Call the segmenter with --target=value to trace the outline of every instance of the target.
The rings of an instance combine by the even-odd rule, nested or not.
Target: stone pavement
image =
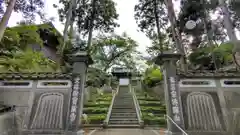
[[[164,135],[164,133],[159,130],[142,129],[99,129],[97,130],[96,130],[93,132],[88,133],[87,135]]]

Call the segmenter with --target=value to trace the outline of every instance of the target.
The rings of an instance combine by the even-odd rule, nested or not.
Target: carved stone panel
[[[55,86],[54,85],[47,87],[43,86],[39,86],[34,90],[31,93],[31,95],[29,99],[29,107],[25,115],[24,120],[22,127],[24,133],[37,133],[42,134],[57,133],[63,131],[67,126],[67,116],[69,108],[69,98],[71,90],[71,85],[67,86]],[[55,83],[58,81],[54,81],[50,83]],[[45,81],[49,84],[50,82]]]
[[[224,123],[219,101],[218,96],[216,92],[181,92],[182,102],[183,108],[183,112],[185,123],[186,129],[189,131],[201,131],[208,132],[223,131],[226,129]]]

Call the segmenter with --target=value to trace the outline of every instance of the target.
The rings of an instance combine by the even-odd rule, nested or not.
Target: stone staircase
[[[113,105],[108,127],[110,127],[115,128],[113,127],[120,128],[134,128],[139,127],[139,124],[135,107],[132,95],[129,90],[129,87],[127,86],[119,86],[119,90],[117,96],[116,94],[115,100]]]

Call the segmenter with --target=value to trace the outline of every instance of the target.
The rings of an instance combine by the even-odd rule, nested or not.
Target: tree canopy
[[[133,55],[137,53],[136,49],[137,45],[136,41],[135,41],[128,36],[127,36],[124,32],[122,36],[114,34],[109,36],[105,36],[99,35],[94,41],[93,39],[93,44],[91,50],[91,54],[93,58],[97,60],[95,63],[95,66],[101,69],[103,69],[103,71],[107,71],[110,68],[115,65],[119,65],[128,67],[129,68],[133,68],[134,65],[135,67],[133,60]]]
[[[78,32],[82,35],[86,35],[89,31],[90,23],[90,19],[94,19],[92,26],[93,26],[93,30],[96,30],[106,32],[113,32],[115,27],[117,27],[120,25],[115,21],[117,20],[119,15],[116,11],[115,4],[112,0],[93,0],[95,1],[88,0],[84,0],[82,1],[78,1],[77,5],[74,5],[77,7],[76,12],[73,16],[74,16],[74,22],[76,22],[78,28]],[[55,5],[58,9],[59,17],[60,17],[60,21],[63,22],[66,17],[69,7],[69,1],[67,0],[59,0],[59,4],[63,4],[63,8],[59,8],[59,7]],[[97,9],[97,11],[93,13],[94,9]],[[92,2],[95,2],[93,8]],[[94,18],[92,17],[94,13]]]

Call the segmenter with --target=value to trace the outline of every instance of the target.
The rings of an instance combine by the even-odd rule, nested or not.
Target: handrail
[[[135,90],[133,87],[133,91],[130,85],[131,92],[133,96],[133,99],[136,111],[138,119],[140,126],[143,122],[142,118],[141,120],[142,116],[141,110],[139,104],[139,103],[135,94]]]
[[[117,91],[114,93],[113,94],[112,100],[108,110],[107,116],[105,120],[104,121],[105,126],[107,126],[111,115],[112,109],[115,99],[116,96],[118,92],[119,87],[118,85]]]
[[[170,116],[166,115],[164,115],[165,119],[166,117],[168,121],[169,120],[181,131],[184,135],[188,135],[179,125],[175,122],[174,121]]]

